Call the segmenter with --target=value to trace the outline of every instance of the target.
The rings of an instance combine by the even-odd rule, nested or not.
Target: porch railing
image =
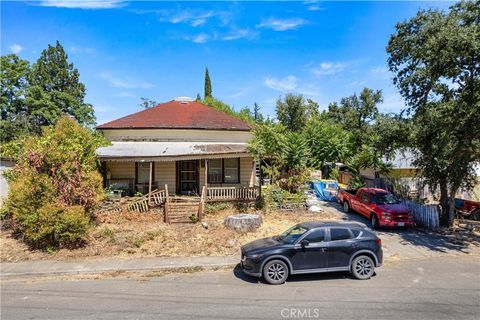
[[[260,194],[258,187],[207,187],[206,201],[252,201],[257,200]]]

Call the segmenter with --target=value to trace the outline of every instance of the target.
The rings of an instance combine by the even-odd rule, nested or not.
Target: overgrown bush
[[[69,247],[81,245],[86,238],[93,209],[98,202],[103,197],[102,178],[97,169],[97,160],[94,151],[100,146],[106,144],[105,140],[100,136],[80,126],[74,120],[64,117],[59,119],[54,127],[46,128],[40,137],[29,137],[21,142],[21,148],[16,149],[16,153],[10,153],[15,159],[16,165],[9,176],[10,184],[10,191],[4,209],[7,215],[11,216],[15,231],[21,233],[25,241],[35,247],[44,248],[53,246],[58,247]],[[3,154],[8,153],[9,149],[1,150]]]
[[[286,205],[290,205],[296,207],[300,207],[306,202],[306,197],[304,193],[300,192],[292,193],[277,186],[270,185],[263,188],[262,192],[264,203],[264,207],[267,211],[270,210],[274,210],[278,208]]]

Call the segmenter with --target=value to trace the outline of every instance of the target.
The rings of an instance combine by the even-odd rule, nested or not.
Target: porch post
[[[205,159],[205,180],[204,185],[207,186],[208,184],[208,159]]]
[[[152,181],[153,167],[153,163],[151,160],[149,168],[149,189],[148,202],[150,206],[151,204],[151,199],[152,185]]]

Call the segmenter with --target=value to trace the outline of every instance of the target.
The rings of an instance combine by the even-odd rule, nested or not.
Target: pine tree
[[[68,62],[68,57],[61,44],[57,41],[55,46],[49,45],[47,49],[43,50],[40,57],[33,66],[29,78],[29,87],[26,94],[26,103],[29,107],[30,120],[33,133],[40,134],[43,126],[53,125],[60,116],[65,115],[74,116],[78,123],[88,126],[95,125],[95,120],[94,111],[92,105],[84,102],[86,92],[85,85],[78,80],[80,76],[78,70],[74,68],[73,64]]]
[[[205,75],[204,93],[204,98],[211,97],[212,97],[212,93],[211,82],[209,74],[208,68],[206,68]]]
[[[196,101],[201,101],[202,100],[200,94],[198,93],[197,92]]]
[[[256,123],[260,123],[263,122],[263,116],[260,112],[260,107],[255,101],[254,106],[253,115]]]

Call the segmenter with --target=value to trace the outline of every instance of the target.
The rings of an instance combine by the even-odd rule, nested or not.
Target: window
[[[222,159],[212,159],[208,161],[208,182],[211,183],[222,183]]]
[[[147,184],[149,183],[150,171],[150,162],[137,162],[137,183],[140,184]]]
[[[226,183],[224,184],[236,183],[240,183],[239,170],[239,158],[235,158],[231,159],[214,159],[208,160],[208,183],[215,184],[219,184]]]
[[[355,238],[359,237],[362,233],[362,231],[358,229],[351,229],[352,232]]]
[[[227,183],[239,183],[239,158],[235,158],[231,159],[224,159],[224,182]]]
[[[373,196],[373,203],[378,204],[396,204],[400,202],[398,199],[396,199],[394,195],[390,193],[378,193]]]
[[[306,228],[298,225],[292,227],[277,237],[278,241],[280,241],[287,244],[291,244],[295,242],[295,241],[309,230],[309,229]]]
[[[365,193],[363,193],[360,197],[361,201],[365,203],[369,203],[370,201],[370,199],[369,194]]]
[[[330,232],[331,241],[342,240],[348,239],[352,238],[351,234],[349,230],[350,229],[338,228],[332,228],[331,227]]]
[[[323,229],[317,229],[305,237],[305,239],[309,241],[309,243],[316,243],[325,241],[325,230]]]

